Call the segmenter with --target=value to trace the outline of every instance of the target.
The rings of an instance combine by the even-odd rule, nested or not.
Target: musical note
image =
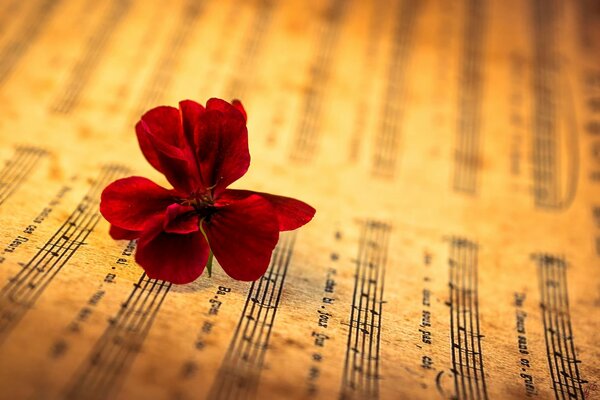
[[[255,298],[251,298],[251,301],[257,305],[259,307],[265,309],[275,309],[276,307],[276,305],[272,305],[266,304],[262,301]]]

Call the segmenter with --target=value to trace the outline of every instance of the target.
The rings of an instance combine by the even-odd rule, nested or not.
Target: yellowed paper
[[[597,1],[513,0],[418,1],[348,0],[299,1],[107,0],[4,0],[0,5],[0,399],[518,399],[595,399],[600,388],[600,150],[600,7]],[[147,278],[134,261],[135,242],[113,241],[97,207],[103,187],[118,177],[141,174],[167,186],[167,182],[143,160],[132,126],[147,109],[189,98],[204,103],[209,97],[240,98],[248,111],[252,163],[249,173],[233,186],[300,198],[317,208],[316,219],[296,232],[283,234],[265,276],[254,283],[234,282],[216,264],[213,273],[183,287]]]

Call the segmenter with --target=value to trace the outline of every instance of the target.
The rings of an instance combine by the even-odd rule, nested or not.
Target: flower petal
[[[313,207],[301,201],[287,197],[274,195],[266,193],[243,190],[227,189],[219,197],[217,204],[226,204],[243,199],[253,194],[259,195],[269,201],[276,213],[278,219],[280,231],[294,230],[308,223],[313,217],[316,211]]]
[[[197,214],[192,206],[183,206],[179,204],[172,204],[167,208],[164,222],[163,223],[164,231],[170,233],[185,234],[195,232],[199,230],[199,222]]]
[[[163,222],[162,218],[156,218],[151,221],[149,229],[143,233],[138,242],[135,260],[145,271],[149,278],[163,280],[178,284],[183,284],[191,282],[201,275],[205,268],[208,259],[209,249],[203,234],[199,231],[188,234],[181,234],[167,233],[162,230]]]
[[[314,217],[316,210],[311,206],[299,200],[287,197],[264,193],[260,193],[260,195],[268,200],[276,211],[279,223],[279,227],[280,231],[294,230],[306,224]]]
[[[176,108],[169,106],[159,106],[148,111],[142,116],[140,122],[143,123],[143,127],[154,136],[158,138],[164,143],[177,148],[182,148],[186,146],[187,142],[182,130],[180,111]]]
[[[245,121],[247,122],[247,114],[240,100],[235,99],[232,101],[232,105],[235,107],[241,112],[243,116]]]
[[[228,275],[237,280],[250,281],[255,280],[264,274],[268,267],[272,252],[278,241],[279,235],[278,222],[273,209],[269,202],[260,196],[252,194],[245,198],[217,208],[217,212],[208,220],[203,221],[203,228],[206,233],[210,247],[216,259]]]
[[[181,143],[179,136],[181,136],[181,129],[179,117],[179,111],[172,107],[162,106],[153,109],[145,113],[135,127],[138,140],[142,152],[151,165],[160,172],[163,172],[159,158],[151,139],[148,135],[158,136],[163,141],[171,146],[178,147]]]
[[[157,216],[162,216],[165,212],[167,207],[174,202],[176,196],[176,192],[172,190],[168,190],[156,184],[150,180],[142,177],[134,176],[117,180],[112,183],[104,189],[101,196],[100,211],[105,218],[112,224],[123,229],[133,231],[141,231],[148,220]]]
[[[203,106],[196,102],[191,100],[184,100],[179,103],[179,110],[182,127],[187,142],[191,147],[194,143],[194,131],[195,127],[198,122],[198,117],[206,110]]]
[[[196,146],[196,153],[199,163],[202,180],[206,188],[213,188],[213,194],[216,198],[227,186],[244,175],[248,169],[250,162],[250,156],[248,148],[248,134],[243,114],[235,107],[221,99],[210,99],[207,103],[206,111],[200,115],[194,134]]]
[[[147,112],[136,125],[136,133],[141,150],[151,165],[166,176],[167,180],[177,189],[184,192],[191,192],[199,187],[199,174],[192,147],[184,135],[179,110],[172,107],[161,106]]]
[[[140,148],[147,161],[157,170],[163,174],[163,168],[160,162],[159,157],[155,149],[151,139],[146,131],[140,121],[135,125],[136,134]]]
[[[141,234],[141,231],[132,231],[120,228],[114,225],[111,225],[109,231],[110,236],[115,240],[133,240],[139,238]]]
[[[211,98],[207,101],[206,108],[208,110],[212,110],[219,111],[225,114],[240,111],[233,105],[224,100],[217,98]]]

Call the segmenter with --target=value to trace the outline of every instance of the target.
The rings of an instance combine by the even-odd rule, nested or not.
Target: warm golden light
[[[516,0],[415,1],[407,0],[238,1],[168,0],[2,0],[0,8],[0,399],[335,399],[519,399],[593,399],[600,383],[600,358],[596,340],[600,316],[600,8],[598,1]],[[281,235],[267,273],[253,284],[231,280],[218,264],[191,284],[179,285],[148,278],[134,260],[136,241],[112,241],[108,224],[98,212],[99,196],[106,184],[122,176],[141,175],[167,186],[165,179],[146,162],[138,146],[133,126],[148,109],[190,98],[204,104],[209,97],[242,100],[247,111],[252,167],[237,186],[299,198],[318,209],[314,221],[295,232]]]

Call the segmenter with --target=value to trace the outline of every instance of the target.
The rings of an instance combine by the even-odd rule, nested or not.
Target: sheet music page
[[[600,4],[593,0],[465,0],[461,1],[359,0],[288,1],[126,0],[3,0],[0,5],[0,399],[518,399],[594,399],[600,396],[600,113]],[[113,241],[97,206],[102,188],[117,178],[139,174],[168,187],[166,180],[145,161],[135,138],[134,125],[148,109],[190,98],[203,103],[209,98],[241,99],[248,112],[251,170],[233,186],[299,198],[318,209],[314,220],[297,231],[282,234],[265,276],[254,282],[235,282],[218,265],[191,284],[179,285],[148,278],[134,260],[136,241]]]

